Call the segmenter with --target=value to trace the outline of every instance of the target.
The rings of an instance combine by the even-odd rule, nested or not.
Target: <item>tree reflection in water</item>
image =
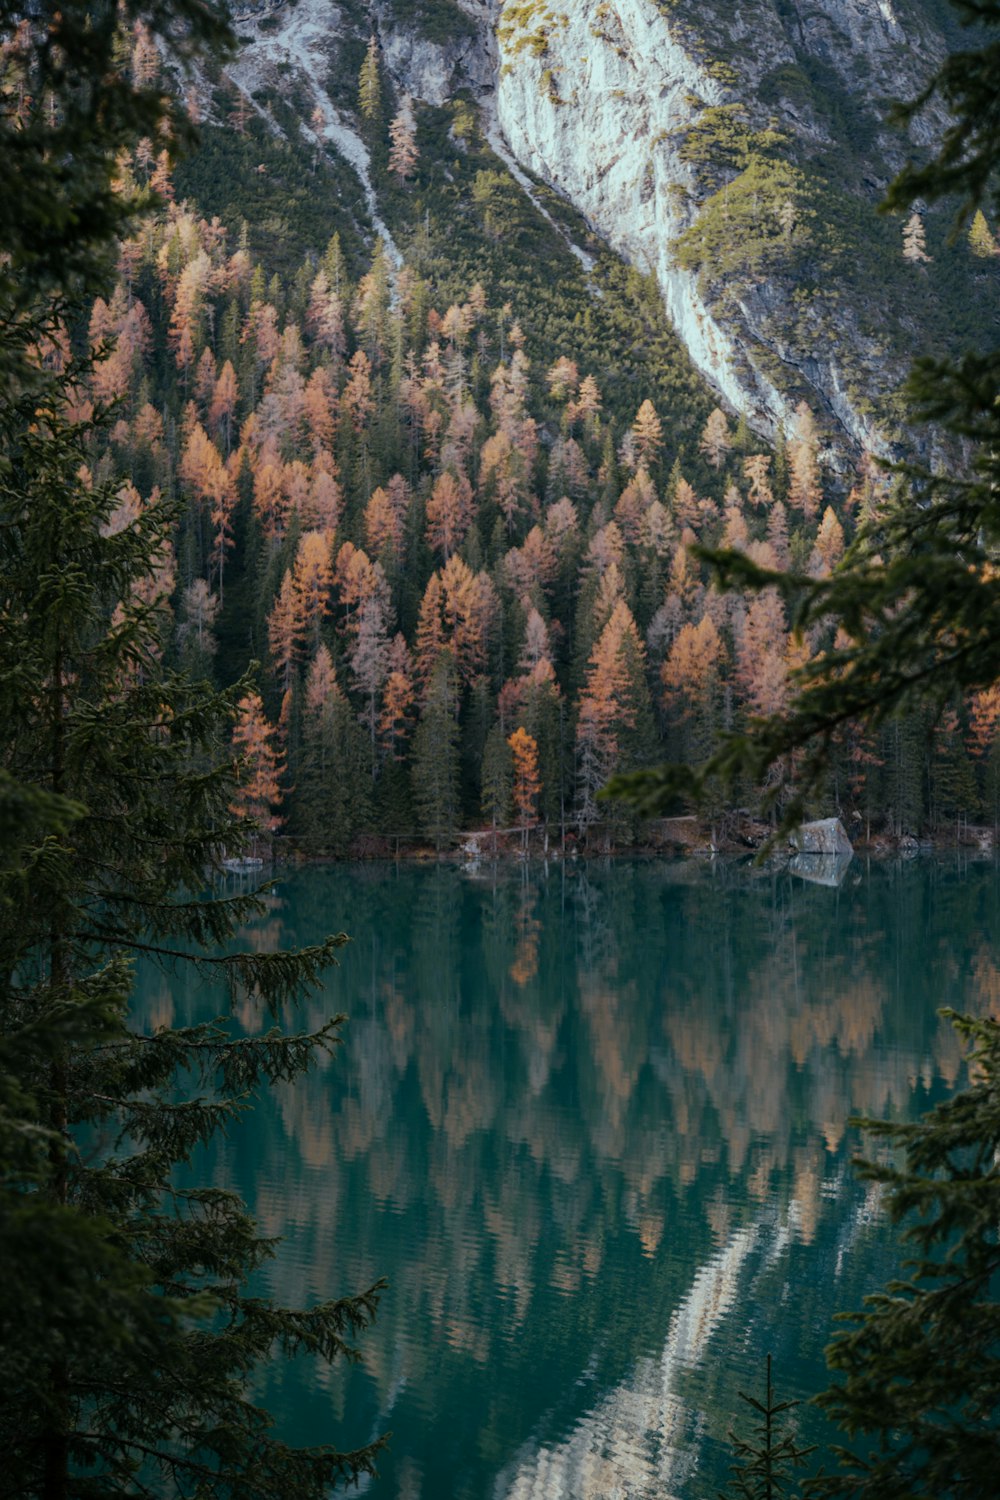
[[[287,1237],[268,1279],[284,1299],[320,1298],[384,1273],[391,1285],[360,1370],[329,1375],[297,1366],[269,1395],[294,1441],[317,1440],[331,1418],[394,1428],[394,1444],[370,1493],[387,1497],[701,1495],[721,1479],[738,1388],[752,1388],[765,1350],[777,1356],[783,1395],[806,1395],[823,1383],[822,1354],[831,1315],[885,1278],[893,1252],[874,1206],[851,1180],[849,1114],[898,1115],[916,1111],[959,1079],[956,1038],[935,1016],[942,1003],[983,1013],[1000,1000],[1000,972],[991,954],[1000,890],[994,865],[853,865],[839,889],[731,864],[627,863],[479,868],[362,866],[306,870],[283,880],[255,944],[304,943],[345,926],[355,939],[323,1002],[311,1002],[296,1019],[304,1027],[341,1008],[352,1017],[338,1059],[258,1110],[211,1164],[215,1181],[237,1187],[254,1205],[264,1231]],[[149,1015],[182,1022],[224,1005],[222,997],[149,976]]]

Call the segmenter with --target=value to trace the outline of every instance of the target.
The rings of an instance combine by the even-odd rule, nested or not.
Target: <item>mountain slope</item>
[[[268,74],[279,83],[306,79],[324,114],[350,122],[363,43],[373,28],[397,93],[438,111],[465,99],[479,107],[486,137],[525,185],[524,171],[555,189],[605,242],[632,264],[656,275],[671,320],[703,376],[759,432],[773,438],[803,397],[816,409],[836,453],[889,452],[901,435],[897,389],[914,354],[968,344],[999,315],[996,268],[947,243],[947,216],[930,213],[922,223],[929,260],[904,260],[901,224],[878,217],[877,202],[908,153],[923,149],[942,123],[933,113],[915,123],[908,138],[885,122],[889,101],[914,95],[947,50],[945,11],[933,0],[824,0],[746,0],[738,7],[660,0],[578,0],[563,9],[534,0],[378,0],[371,5],[302,0],[247,23],[249,45],[232,76],[251,91]],[[296,43],[310,28],[331,64],[324,78]]]

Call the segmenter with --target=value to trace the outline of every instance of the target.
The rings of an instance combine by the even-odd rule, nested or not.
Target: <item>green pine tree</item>
[[[174,1174],[201,1144],[234,1122],[256,1090],[299,1075],[336,1046],[339,1016],[309,1034],[288,1034],[276,1024],[249,1040],[222,1020],[151,1034],[130,1015],[132,967],[137,955],[169,967],[187,964],[277,1017],[299,994],[315,987],[344,936],[295,953],[231,952],[237,930],[264,910],[255,894],[215,899],[202,894],[222,851],[245,848],[246,830],[230,810],[238,774],[224,752],[240,687],[220,695],[163,668],[163,632],[171,625],[159,584],[175,516],[157,503],[116,529],[114,487],[81,481],[92,433],[62,415],[62,387],[57,383],[0,413],[0,710],[4,812],[15,815],[16,847],[0,865],[0,1229],[5,1266],[0,1362],[3,1493],[55,1500],[103,1500],[146,1493],[258,1500],[327,1496],[330,1485],[371,1471],[378,1442],[344,1452],[328,1440],[312,1450],[292,1450],[269,1432],[269,1418],[248,1396],[255,1368],[278,1352],[343,1358],[374,1315],[379,1287],[298,1310],[245,1294],[245,1280],[272,1252],[235,1196],[215,1187],[178,1188]]]
[[[740,1391],[739,1396],[760,1418],[748,1438],[731,1431],[729,1435],[736,1461],[731,1467],[725,1493],[720,1493],[719,1500],[777,1500],[781,1497],[793,1495],[797,1486],[797,1472],[815,1449],[798,1446],[793,1427],[781,1419],[802,1403],[795,1400],[777,1400],[774,1395],[771,1376],[772,1358],[768,1353],[766,1363],[766,1382],[763,1402]]]
[[[446,650],[441,653],[429,684],[424,711],[414,736],[412,771],[413,799],[420,829],[440,850],[451,841],[458,826],[460,786],[459,729],[456,708],[457,685],[453,654]]]
[[[306,713],[303,748],[295,802],[294,830],[309,853],[345,856],[355,836],[369,827],[372,811],[372,775],[368,738],[345,695],[337,693],[316,713]]]
[[[512,816],[513,759],[507,735],[498,721],[490,730],[486,740],[482,761],[481,782],[481,815],[490,822],[493,830],[508,826]]]
[[[369,41],[359,75],[358,88],[358,107],[363,120],[370,126],[374,126],[380,119],[382,111],[382,91],[380,61],[380,51],[377,36],[373,33]]]
[[[826,1353],[835,1382],[818,1400],[852,1440],[852,1451],[840,1451],[842,1471],[816,1482],[810,1493],[849,1500],[943,1500],[947,1495],[989,1500],[996,1494],[1000,1457],[1000,1431],[995,1420],[1000,1403],[1000,1367],[996,1355],[1000,1321],[1000,1250],[997,1233],[1000,1204],[1000,1025],[994,1020],[980,1020],[944,1011],[969,1046],[973,1084],[913,1124],[856,1121],[903,1156],[901,1165],[861,1162],[861,1176],[886,1188],[885,1207],[912,1253],[900,1276],[866,1300],[865,1309],[845,1318],[856,1326],[836,1336]]]

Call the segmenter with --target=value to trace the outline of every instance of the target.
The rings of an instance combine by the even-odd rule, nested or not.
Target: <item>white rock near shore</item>
[[[815,855],[845,855],[850,856],[853,852],[853,847],[843,825],[839,819],[834,817],[803,824],[789,836],[792,847],[800,854]]]

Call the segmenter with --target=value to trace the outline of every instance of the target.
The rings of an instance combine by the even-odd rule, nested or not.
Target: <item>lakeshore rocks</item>
[[[850,857],[853,853],[853,847],[841,821],[837,818],[827,818],[803,824],[790,835],[790,845],[801,855],[833,855]]]

